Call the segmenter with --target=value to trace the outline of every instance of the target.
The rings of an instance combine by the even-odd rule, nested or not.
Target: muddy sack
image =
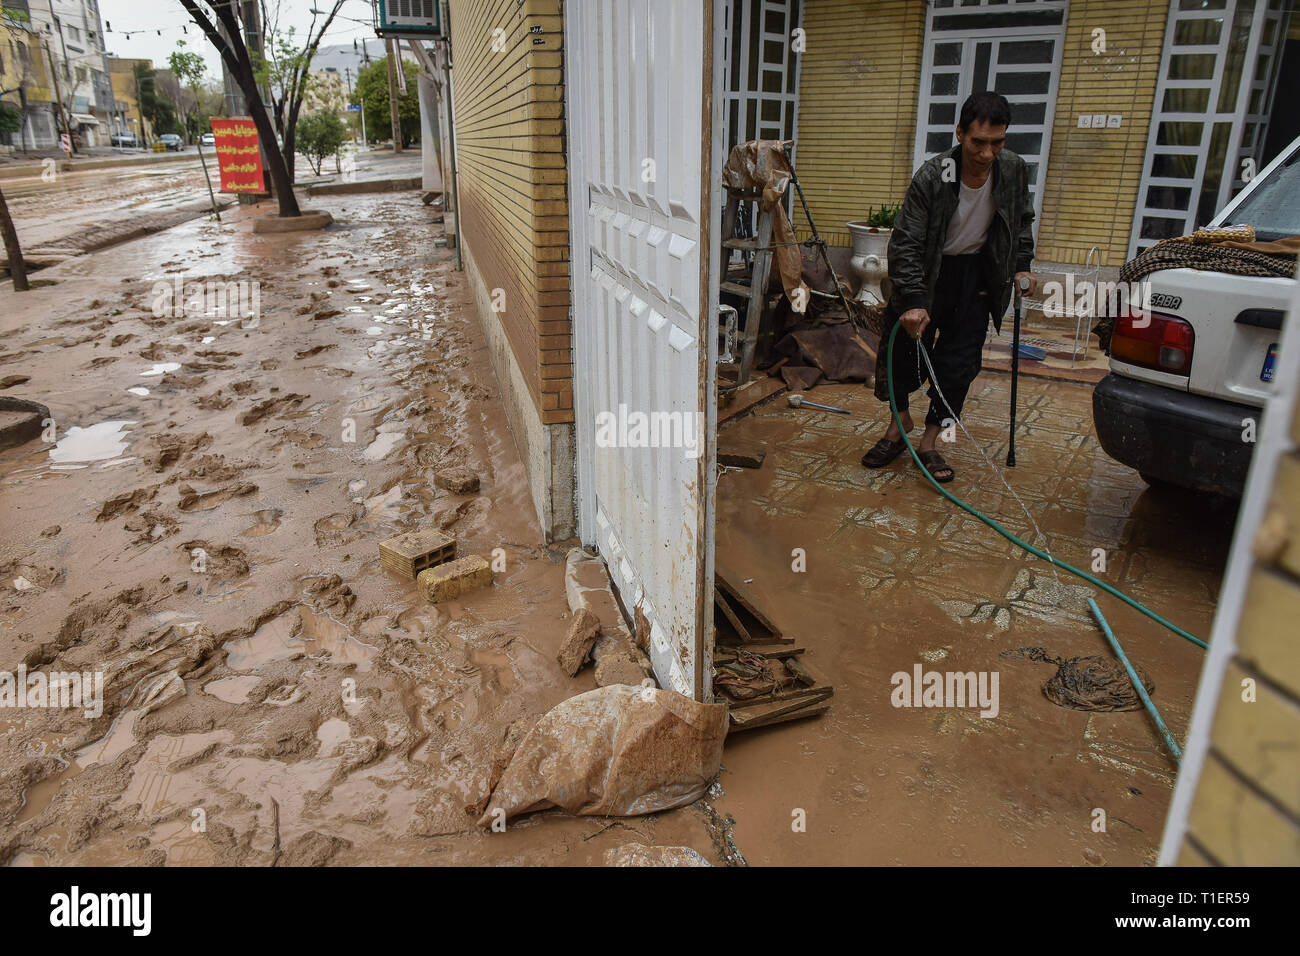
[[[727,725],[727,707],[723,704],[701,704],[675,692],[617,684],[593,690],[566,700],[549,711],[523,739],[492,794],[478,825],[488,827],[495,821],[553,807],[582,815],[630,816],[671,809],[697,800],[720,770]]]

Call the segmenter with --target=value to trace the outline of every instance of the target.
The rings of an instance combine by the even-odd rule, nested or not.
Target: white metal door
[[[712,2],[697,0],[569,0],[565,8],[576,438],[579,528],[583,542],[599,548],[630,615],[639,610],[650,626],[650,655],[660,684],[704,701],[711,694],[713,490],[715,481],[715,386],[717,278],[708,252],[721,205],[716,181],[721,147],[712,141],[719,101],[713,64],[719,61]]]

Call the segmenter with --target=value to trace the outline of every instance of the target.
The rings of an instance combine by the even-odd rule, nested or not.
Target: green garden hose
[[[893,375],[893,346],[902,322],[896,321],[888,337],[886,362],[888,387],[891,411],[906,446],[916,464],[932,485],[946,498],[1024,550],[1070,572],[1109,593],[1185,639],[1204,649],[1208,648],[1207,643],[1163,618],[1123,592],[1086,572],[1055,558],[1021,539],[1005,529],[996,522],[946,490],[922,464],[901,422],[895,399]],[[917,346],[919,350],[925,347],[918,339]]]

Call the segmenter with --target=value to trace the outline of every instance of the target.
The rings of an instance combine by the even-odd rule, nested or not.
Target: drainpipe
[[[450,149],[450,177],[455,243],[455,267],[457,271],[463,271],[463,264],[461,247],[462,241],[460,226],[454,114],[452,109],[450,13],[448,0],[440,0],[444,35],[443,78],[443,90],[448,108],[448,134]]]

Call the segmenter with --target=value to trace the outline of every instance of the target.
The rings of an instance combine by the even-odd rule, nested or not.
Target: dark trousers
[[[942,427],[945,419],[960,417],[969,388],[982,367],[982,354],[990,319],[989,297],[982,287],[978,254],[943,257],[930,315],[930,322],[921,337],[946,403],[940,397],[932,381],[928,393],[931,404],[925,420],[927,425]],[[903,329],[898,333],[893,350],[893,375],[895,399],[900,413],[909,408],[909,394],[919,389],[929,377],[929,372],[919,354],[915,340]],[[891,331],[899,317],[892,307],[886,311],[877,372],[875,394],[888,404],[888,387],[886,383],[885,349]]]

